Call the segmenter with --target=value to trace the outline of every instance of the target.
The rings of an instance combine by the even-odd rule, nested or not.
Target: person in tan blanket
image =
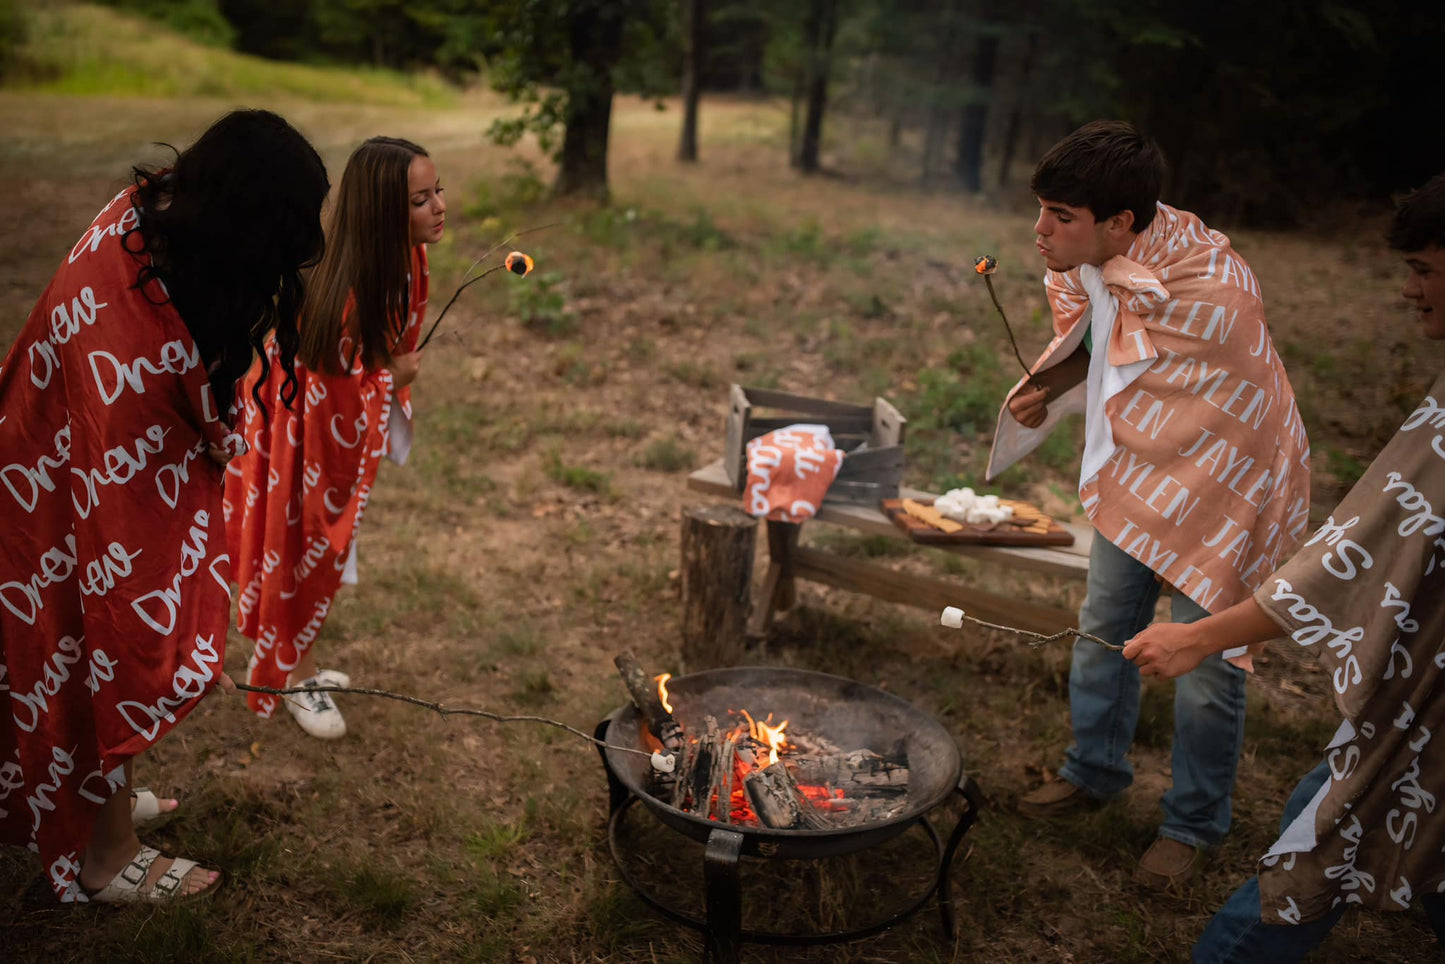
[[[1445,376],[1442,372],[1424,399],[1306,546],[1252,595],[1223,612],[1189,625],[1163,624],[1147,628],[1128,643],[1124,653],[1147,677],[1174,678],[1230,646],[1287,635],[1300,645],[1315,648],[1330,677],[1342,721],[1320,764],[1300,781],[1284,808],[1280,837],[1258,864],[1258,875],[1234,892],[1194,947],[1194,962],[1281,962],[1298,960],[1322,941],[1351,904],[1387,912],[1405,910],[1419,897],[1439,937],[1445,938],[1445,718]],[[1445,178],[1443,173],[1400,203],[1387,238],[1403,255],[1409,271],[1403,295],[1416,309],[1425,339],[1445,340]]]
[[[1001,410],[988,472],[991,478],[1033,449],[1071,411],[1085,414],[1085,443],[1078,489],[1083,507],[1095,529],[1080,629],[1119,646],[1150,623],[1163,584],[1173,587],[1172,619],[1188,623],[1229,607],[1255,590],[1304,535],[1308,521],[1309,448],[1291,386],[1269,335],[1258,280],[1227,238],[1192,214],[1158,202],[1165,164],[1157,145],[1124,122],[1091,122],[1056,144],[1039,162],[1030,185],[1041,206],[1035,229],[1056,336]],[[1197,851],[1220,843],[1231,823],[1231,799],[1244,727],[1246,650],[1240,647],[1203,661],[1175,685],[1172,785],[1163,796],[1159,836],[1142,857],[1135,879],[1162,888],[1185,881],[1194,871]],[[1127,755],[1139,716],[1140,674],[1118,651],[1078,638],[1070,671],[1070,707],[1074,738],[1059,777],[1020,798],[1019,809],[1028,816],[1052,816],[1099,803],[1121,793],[1134,779]]]

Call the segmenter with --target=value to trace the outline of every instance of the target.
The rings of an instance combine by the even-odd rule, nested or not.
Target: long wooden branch
[[[532,722],[555,727],[573,734],[599,747],[651,757],[651,752],[605,742],[562,722],[542,717],[526,715],[505,715],[482,709],[445,706],[441,703],[428,701],[407,695],[374,689],[322,685],[279,689],[270,687],[255,686],[238,682],[234,684],[238,690],[281,696],[285,696],[310,692],[326,692],[373,696],[395,700],[429,709],[444,717],[454,715],[477,716],[503,723],[518,722]]]

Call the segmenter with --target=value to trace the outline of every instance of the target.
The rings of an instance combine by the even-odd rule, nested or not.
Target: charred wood
[[[630,652],[615,656],[614,662],[634,704],[643,718],[649,730],[662,746],[663,752],[677,754],[684,744],[684,736],[681,725],[663,705],[657,690],[655,678],[644,671]]]

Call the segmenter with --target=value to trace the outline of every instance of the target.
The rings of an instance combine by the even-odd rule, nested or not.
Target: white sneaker
[[[350,686],[351,682],[349,675],[341,671],[332,669],[319,669],[315,677],[319,685],[340,687],[345,688]]]
[[[346,725],[329,692],[321,691],[312,691],[291,694],[285,698],[285,705],[305,733],[321,739],[335,739],[346,735]],[[336,685],[315,676],[294,684],[301,687],[314,687],[320,685]]]

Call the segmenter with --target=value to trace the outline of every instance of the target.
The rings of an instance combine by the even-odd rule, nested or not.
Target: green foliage
[[[469,184],[469,196],[463,210],[468,217],[480,220],[500,216],[533,206],[545,197],[547,189],[531,164],[517,158],[517,162],[513,169],[498,175],[476,180]]]
[[[588,239],[618,251],[642,242],[658,245],[664,258],[678,249],[689,251],[714,252],[734,248],[738,243],[715,224],[710,211],[701,207],[694,209],[689,217],[677,218],[658,210],[646,210],[635,207],[602,207],[589,212],[579,221],[579,231]]]
[[[96,0],[102,4],[160,23],[182,35],[203,44],[219,47],[230,47],[236,36],[235,29],[222,13],[218,0]]]
[[[519,679],[519,686],[512,694],[513,699],[520,704],[532,706],[540,705],[550,702],[557,692],[557,687],[545,670],[523,672]]]
[[[16,54],[8,84],[30,90],[84,96],[197,96],[231,99],[291,96],[326,102],[356,102],[413,106],[449,104],[454,94],[441,83],[423,76],[404,76],[381,70],[346,70],[278,63],[198,44],[152,22],[106,8],[84,5],[65,5],[36,10],[29,16],[25,43]]]
[[[567,124],[582,122],[581,140],[596,117],[581,115],[600,106],[600,97],[616,89],[654,95],[673,89],[671,73],[657,66],[668,49],[657,40],[666,36],[676,14],[664,0],[531,0],[525,3],[488,5],[477,17],[488,82],[523,107],[520,116],[495,120],[487,133],[499,144],[512,145],[530,133],[547,155],[558,156]],[[604,146],[593,143],[587,149]]]
[[[482,830],[468,836],[465,841],[466,850],[479,864],[505,858],[524,840],[530,835],[524,820],[507,823],[494,823],[484,826]]]
[[[510,274],[509,309],[528,329],[556,338],[566,337],[575,332],[578,322],[575,314],[568,306],[563,275],[555,270],[520,279]]]
[[[1349,487],[1354,485],[1368,468],[1368,463],[1345,451],[1336,445],[1327,443],[1323,447],[1326,471],[1337,478],[1343,486]]]
[[[642,467],[663,472],[675,472],[690,468],[696,463],[697,457],[694,450],[681,441],[675,432],[670,432],[650,443],[639,458],[639,463]]]
[[[10,75],[29,36],[29,21],[24,0],[0,0],[0,81]]]
[[[610,495],[611,487],[610,476],[606,473],[580,466],[575,466],[564,463],[559,450],[555,448],[548,452],[544,458],[545,472],[550,479],[567,487],[603,495]]]
[[[337,885],[338,894],[360,910],[376,925],[393,926],[400,923],[400,919],[415,902],[416,897],[411,879],[403,875],[378,868],[375,862],[367,860],[343,872]]]

